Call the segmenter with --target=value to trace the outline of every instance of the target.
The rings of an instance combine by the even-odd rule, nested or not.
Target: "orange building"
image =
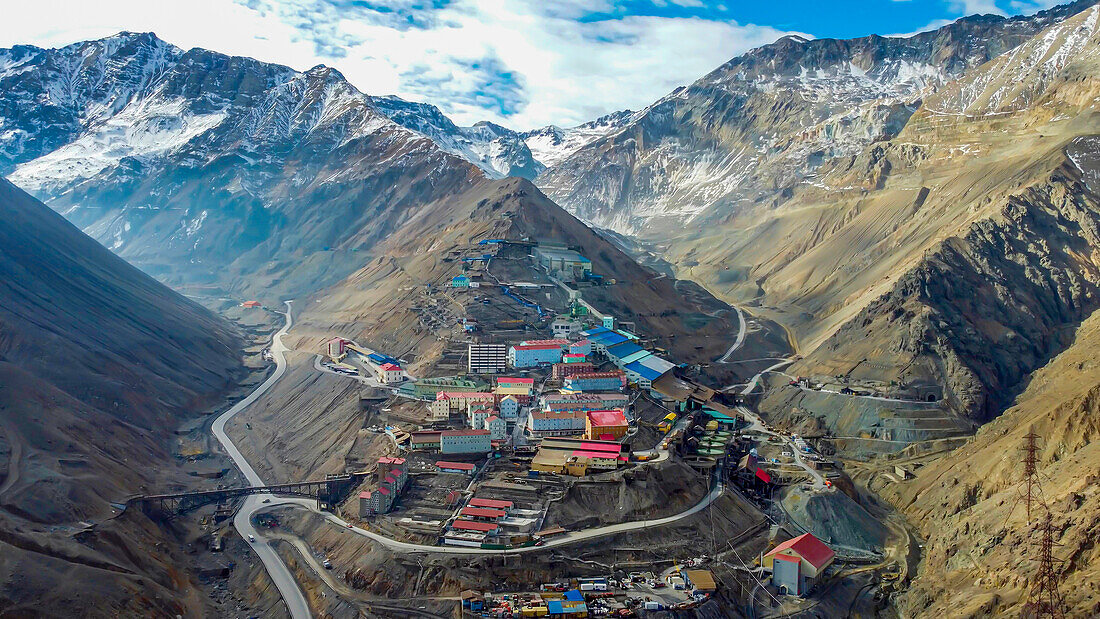
[[[622,410],[589,411],[586,416],[585,437],[591,440],[619,440],[628,433],[628,423]]]

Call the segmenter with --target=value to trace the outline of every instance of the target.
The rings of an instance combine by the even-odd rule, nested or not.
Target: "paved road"
[[[247,497],[234,518],[234,526],[262,561],[269,575],[279,591],[293,619],[306,619],[312,616],[306,599],[292,574],[275,550],[251,524],[251,516],[263,506],[263,500],[277,501],[272,494],[258,494]],[[234,416],[251,405],[282,377],[286,370],[285,347],[282,342],[282,337],[291,327],[293,323],[290,301],[286,301],[285,325],[273,338],[271,350],[276,362],[276,368],[272,375],[246,397],[214,420],[212,427],[212,432],[252,486],[263,485],[263,481],[226,434],[225,429],[226,422]],[[252,543],[249,536],[253,536],[256,541]]]
[[[739,331],[735,341],[722,357],[718,359],[718,363],[727,363],[731,355],[742,346],[745,340],[747,332],[747,327],[743,312],[739,307],[733,306],[738,316],[739,322]]]
[[[495,555],[508,554],[520,554],[539,551],[550,547],[563,546],[591,539],[673,523],[691,516],[703,510],[725,492],[725,487],[720,482],[711,492],[692,508],[678,514],[658,519],[627,522],[567,533],[548,541],[541,546],[530,547],[507,550],[498,550],[452,546],[442,546],[415,544],[399,541],[353,525],[331,513],[318,510],[314,500],[301,498],[274,499],[270,505],[264,505],[261,512],[285,505],[294,505],[319,514],[328,521],[351,532],[367,537],[393,551],[401,553],[419,552],[466,555],[485,554]]]
[[[782,439],[789,448],[796,463],[808,473],[813,480],[813,486],[818,489],[826,488],[824,477],[816,470],[810,467],[808,463],[804,460],[803,455],[794,444],[793,439],[769,429],[762,419],[748,408],[740,405],[737,409],[751,423],[748,430]],[[781,367],[794,362],[793,359],[779,362],[754,375],[742,390],[740,395],[748,395],[755,389],[763,374],[776,371]]]

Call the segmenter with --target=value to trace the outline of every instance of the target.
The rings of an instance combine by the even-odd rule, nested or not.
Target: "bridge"
[[[317,500],[319,509],[329,510],[346,498],[348,493],[372,473],[367,471],[352,473],[327,475],[324,480],[306,481],[274,485],[233,488],[167,494],[138,496],[127,501],[127,506],[132,505],[139,506],[146,514],[155,514],[172,515],[181,514],[205,505],[216,504],[250,495],[270,493],[274,495],[303,497]]]

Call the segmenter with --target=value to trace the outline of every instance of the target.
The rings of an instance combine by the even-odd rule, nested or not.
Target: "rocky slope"
[[[612,113],[574,127],[564,129],[555,125],[550,125],[542,128],[520,133],[536,159],[546,167],[553,167],[583,147],[626,126],[635,114],[631,111],[625,110]]]
[[[632,117],[625,127],[594,141],[552,166],[538,181],[554,200],[584,219],[620,232],[664,241],[687,221],[694,230],[737,215],[752,205],[775,206],[787,200],[799,185],[818,183],[818,168],[831,160],[856,155],[873,142],[894,137],[900,131],[928,93],[969,70],[1021,44],[1047,26],[1077,12],[1093,2],[1083,1],[1032,16],[1008,19],[991,16],[968,17],[940,29],[906,38],[868,37],[850,40],[786,38],[734,59],[689,86],[678,89]]]
[[[229,324],[133,268],[40,203],[7,182],[0,179],[0,370],[0,568],[0,608],[15,614],[50,614],[50,607],[83,616],[129,616],[172,615],[194,608],[195,583],[178,569],[187,563],[173,547],[162,545],[163,533],[139,515],[120,516],[111,503],[167,482],[182,482],[169,449],[174,428],[215,404],[240,377],[239,334]]]
[[[916,479],[901,484],[876,482],[876,489],[901,508],[927,539],[924,562],[909,591],[901,599],[900,610],[909,617],[937,617],[1018,616],[1037,565],[1038,524],[1050,510],[1055,528],[1055,567],[1066,604],[1066,617],[1095,616],[1100,610],[1097,587],[1100,558],[1096,550],[1100,535],[1100,495],[1097,491],[1097,466],[1100,461],[1100,447],[1095,438],[1100,429],[1100,368],[1094,354],[1100,343],[1100,315],[1093,313],[1072,334],[1073,344],[1032,377],[1026,390],[1002,416],[983,427],[967,445],[916,470]],[[1039,435],[1038,472],[1040,486],[1030,525],[1022,496],[1024,436],[1031,431]]]

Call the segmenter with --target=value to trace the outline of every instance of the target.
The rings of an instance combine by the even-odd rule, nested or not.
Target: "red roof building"
[[[515,506],[512,501],[481,498],[473,498],[467,504],[472,507],[493,508],[491,509],[506,510],[511,509]]]
[[[460,515],[477,519],[497,520],[506,516],[506,512],[502,510],[497,509],[473,507],[466,507],[461,510]]]
[[[441,470],[456,471],[460,471],[468,473],[473,471],[476,466],[472,463],[466,463],[443,461],[438,461],[434,464]]]
[[[764,555],[764,568],[773,568],[772,563],[776,557],[780,555],[798,558],[801,562],[802,573],[809,577],[815,578],[835,559],[835,552],[810,533],[807,533],[783,542]]]
[[[496,531],[499,527],[497,524],[489,522],[480,522],[468,520],[454,520],[451,525],[451,529],[482,532],[486,533]]]
[[[622,438],[628,431],[628,423],[623,412],[619,410],[605,410],[601,411],[592,411],[587,413],[586,419],[585,436],[590,439],[611,440]]]
[[[243,303],[242,302],[242,307],[249,308],[256,308],[261,307],[261,304],[257,301],[247,301]]]

